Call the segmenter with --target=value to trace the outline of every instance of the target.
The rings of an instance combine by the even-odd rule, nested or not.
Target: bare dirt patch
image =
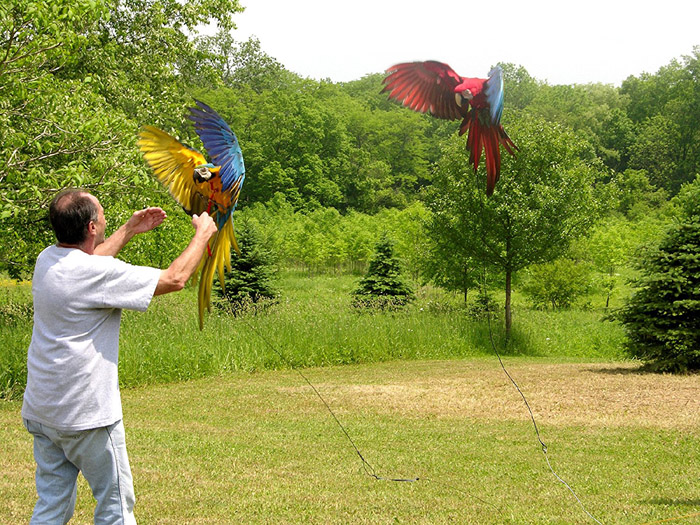
[[[680,376],[640,373],[637,365],[625,363],[577,363],[555,364],[506,362],[506,367],[525,395],[538,421],[554,425],[638,426],[681,429],[700,431],[700,375]],[[403,417],[471,418],[486,420],[528,419],[529,415],[522,399],[497,362],[475,361],[408,362],[400,373],[383,378],[379,375],[354,382],[348,376],[337,382],[316,377],[316,386],[328,401],[350,411],[352,406],[384,413],[400,413]],[[306,387],[292,387],[279,390],[300,391]]]

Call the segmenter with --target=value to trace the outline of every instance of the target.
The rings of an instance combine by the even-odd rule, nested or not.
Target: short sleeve
[[[160,269],[149,267],[131,265],[117,259],[112,259],[113,263],[106,277],[103,297],[104,307],[143,311],[147,309],[154,294],[161,273]]]

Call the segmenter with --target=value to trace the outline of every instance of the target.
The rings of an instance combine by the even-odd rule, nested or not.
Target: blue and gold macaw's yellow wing
[[[182,144],[169,134],[157,128],[145,125],[140,133],[138,144],[145,159],[156,177],[167,189],[188,214],[198,214],[206,209],[211,191],[208,185],[197,182],[194,176],[196,168],[207,163],[203,155],[194,149]]]

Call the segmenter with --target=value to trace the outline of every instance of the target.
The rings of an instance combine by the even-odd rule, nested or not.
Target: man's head
[[[85,242],[90,236],[94,236],[95,240],[94,247],[104,242],[104,236],[106,224],[102,207],[95,197],[83,190],[77,189],[69,189],[61,192],[52,200],[49,209],[50,222],[59,243],[69,245],[79,245]]]

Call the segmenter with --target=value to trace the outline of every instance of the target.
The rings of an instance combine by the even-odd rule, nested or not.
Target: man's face
[[[105,239],[106,221],[104,214],[104,210],[102,206],[97,199],[97,198],[91,195],[95,202],[97,206],[98,210],[98,219],[96,225],[95,223],[96,228],[95,247],[103,243]]]

